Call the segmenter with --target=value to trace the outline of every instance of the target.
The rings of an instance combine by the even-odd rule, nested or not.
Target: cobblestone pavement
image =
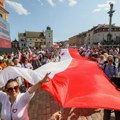
[[[61,116],[62,116],[61,120],[104,120],[102,119],[103,115],[103,110],[101,109],[92,109],[70,108],[63,109],[53,97],[47,92],[42,90],[38,90],[35,95],[31,102],[30,101],[29,112],[30,120],[59,120],[59,116],[57,115],[59,112],[60,111],[62,112]],[[112,119],[110,120],[114,120],[114,113],[112,113]]]

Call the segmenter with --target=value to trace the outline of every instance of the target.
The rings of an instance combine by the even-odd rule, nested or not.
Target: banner
[[[10,34],[9,23],[0,17],[0,48],[11,48],[11,43]]]

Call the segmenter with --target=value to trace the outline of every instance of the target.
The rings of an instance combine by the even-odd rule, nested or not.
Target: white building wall
[[[53,43],[53,30],[47,30],[47,28],[45,32],[46,44],[50,43],[51,46]]]
[[[94,36],[94,43],[103,41],[104,39],[107,40],[107,36],[108,32],[98,32],[100,33],[95,33]]]
[[[27,47],[32,47],[32,49],[35,45],[34,44],[34,38],[27,38]]]
[[[26,44],[26,38],[24,36],[22,37],[17,38],[19,39],[19,45],[20,49],[21,49],[25,48]],[[22,41],[21,42],[21,40],[22,40]]]
[[[86,33],[85,41],[85,45],[86,44],[92,45],[93,41],[93,31],[90,31]]]
[[[95,33],[93,37],[94,38],[93,42],[100,42],[104,40],[108,40],[107,39],[108,32],[98,32],[100,33]],[[111,33],[112,35],[112,39],[115,40],[116,40],[116,37],[119,36],[120,38],[120,32],[113,32]]]

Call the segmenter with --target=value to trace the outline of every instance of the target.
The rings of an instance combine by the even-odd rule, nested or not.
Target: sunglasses
[[[13,92],[15,89],[16,93],[19,89],[19,86],[13,86],[15,87],[11,87],[7,88],[7,92]]]

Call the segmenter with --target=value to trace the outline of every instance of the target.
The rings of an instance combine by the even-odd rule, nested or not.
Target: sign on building
[[[11,48],[11,43],[10,32],[9,23],[0,17],[0,48]]]

